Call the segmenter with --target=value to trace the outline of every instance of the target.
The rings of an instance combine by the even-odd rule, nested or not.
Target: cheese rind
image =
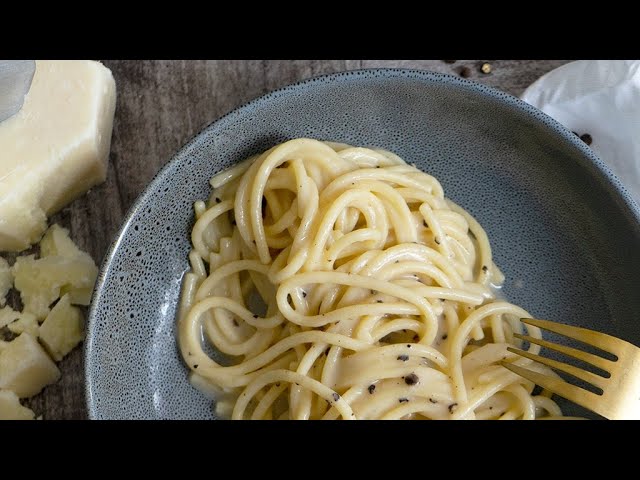
[[[106,176],[116,98],[115,82],[110,70],[97,61],[37,61],[32,85],[21,110],[14,116],[0,124],[0,251],[21,251],[38,241],[46,229],[47,218],[93,186],[104,181]]]

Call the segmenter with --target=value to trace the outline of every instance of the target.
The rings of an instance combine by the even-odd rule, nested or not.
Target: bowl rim
[[[283,95],[288,95],[311,87],[315,84],[337,83],[360,78],[370,80],[377,77],[385,80],[394,79],[410,79],[432,84],[442,83],[452,85],[497,102],[510,106],[549,133],[558,135],[558,139],[567,142],[580,151],[579,162],[580,167],[590,170],[595,180],[602,184],[625,215],[631,217],[640,225],[640,207],[623,184],[602,159],[568,128],[534,106],[507,92],[478,82],[449,74],[417,69],[393,68],[364,68],[319,75],[298,81],[268,92],[246,102],[213,120],[189,138],[156,173],[129,208],[114,239],[110,244],[101,263],[86,321],[86,336],[83,347],[84,371],[84,393],[88,419],[99,419],[96,403],[93,399],[93,379],[90,373],[95,340],[91,333],[97,320],[97,305],[102,299],[105,283],[113,258],[146,196],[164,181],[168,171],[173,168],[177,160],[182,154],[193,146],[197,138],[209,131],[230,122],[252,109]]]

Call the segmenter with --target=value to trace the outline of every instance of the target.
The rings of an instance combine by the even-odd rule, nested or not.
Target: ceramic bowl
[[[640,212],[619,182],[580,139],[546,115],[509,94],[457,77],[420,71],[379,69],[341,73],[307,80],[267,94],[218,119],[187,143],[153,180],[132,207],[101,268],[89,316],[86,346],[86,394],[89,416],[94,419],[213,419],[212,403],[190,385],[176,345],[176,311],[182,276],[187,270],[194,201],[209,197],[212,175],[259,151],[291,138],[307,137],[389,149],[440,180],[447,195],[474,215],[488,233],[496,263],[506,275],[504,295],[536,316],[605,331],[640,345]]]

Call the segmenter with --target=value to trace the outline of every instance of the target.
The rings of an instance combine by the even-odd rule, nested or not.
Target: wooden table
[[[481,73],[480,66],[485,61],[459,60],[449,64],[442,60],[420,61],[371,61],[351,60],[329,61],[104,61],[113,73],[117,84],[118,94],[108,176],[107,181],[71,204],[52,219],[71,230],[71,237],[100,264],[127,211],[154,175],[188,139],[208,124],[238,106],[269,91],[309,77],[345,70],[376,67],[416,68],[460,75],[463,68],[469,78],[517,95],[541,75],[566,62],[558,60],[548,61],[489,61],[492,69],[490,74]],[[61,362],[62,378],[57,384],[47,387],[44,392],[27,403],[46,419],[83,419],[87,416],[84,395],[83,351],[78,347]]]

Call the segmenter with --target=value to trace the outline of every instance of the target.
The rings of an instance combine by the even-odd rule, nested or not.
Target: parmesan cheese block
[[[47,218],[93,186],[105,181],[115,107],[116,93],[115,84],[111,71],[97,61],[37,61],[33,81],[22,108],[16,115],[0,123],[0,251],[21,251],[38,241],[46,229]]]

